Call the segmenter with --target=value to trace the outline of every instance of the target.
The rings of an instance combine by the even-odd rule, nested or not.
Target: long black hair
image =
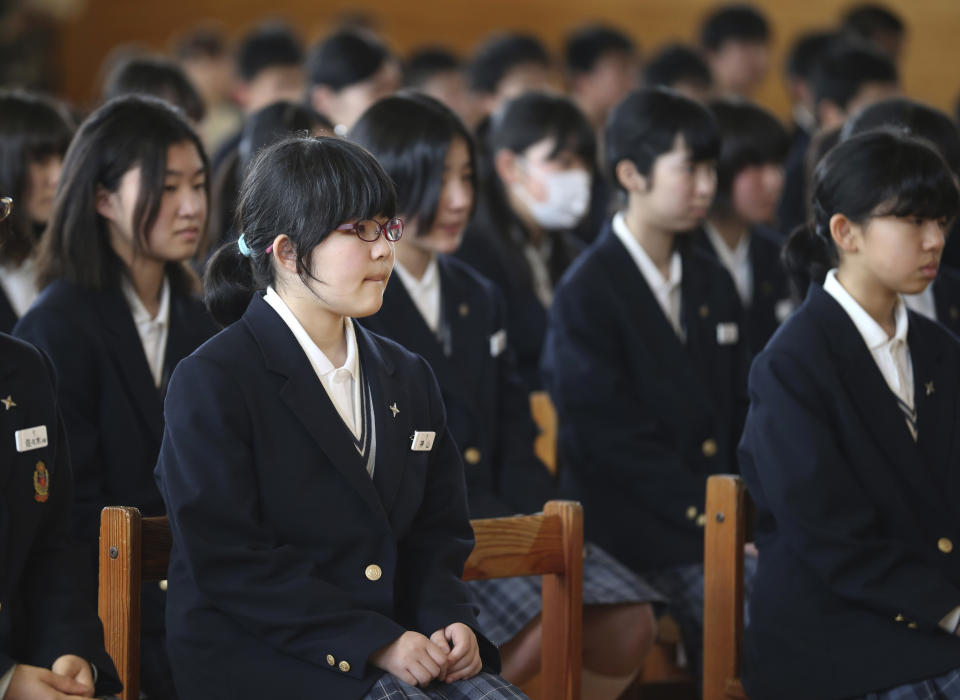
[[[50,156],[64,156],[73,134],[73,125],[65,109],[51,100],[22,91],[0,91],[0,196],[11,197],[15,204],[12,214],[0,224],[0,262],[18,263],[30,255],[36,244],[39,232],[35,222],[31,221],[26,206],[29,166]]]
[[[372,155],[358,145],[333,137],[291,137],[263,149],[254,161],[241,188],[236,223],[249,255],[244,254],[236,242],[225,243],[211,258],[204,277],[204,300],[214,319],[225,326],[239,319],[255,291],[273,284],[276,277],[271,255],[267,251],[278,234],[287,234],[296,252],[298,274],[303,278],[310,275],[310,254],[335,228],[348,221],[394,216],[397,209],[396,191],[390,178]]]
[[[960,208],[960,195],[951,170],[939,152],[927,142],[894,130],[878,129],[853,136],[831,149],[820,162],[815,171],[812,192],[812,219],[808,225],[799,227],[792,233],[784,248],[783,261],[797,294],[803,297],[810,282],[822,283],[827,271],[838,264],[838,254],[831,236],[829,221],[834,214],[842,213],[853,222],[862,224],[872,217],[882,216],[913,217],[924,219],[953,219]]]
[[[102,289],[119,286],[125,265],[111,246],[108,226],[97,210],[97,188],[116,193],[124,174],[138,166],[141,172],[139,197],[134,210],[133,229],[133,250],[138,254],[159,214],[166,175],[168,148],[173,145],[188,143],[194,145],[204,166],[206,196],[209,203],[209,163],[197,134],[177,109],[157,98],[129,95],[112,100],[99,108],[84,121],[67,151],[50,221],[41,243],[38,264],[38,285],[42,288],[61,278],[87,288]],[[174,292],[189,293],[196,289],[196,279],[185,263],[167,263],[166,271]]]
[[[366,111],[350,132],[350,139],[369,150],[378,160],[392,179],[397,189],[398,211],[411,219],[416,218],[418,235],[428,234],[434,222],[443,186],[443,176],[446,156],[453,141],[459,137],[466,145],[470,155],[471,179],[475,193],[477,186],[473,140],[467,128],[454,112],[437,100],[422,94],[409,93],[381,99]]]

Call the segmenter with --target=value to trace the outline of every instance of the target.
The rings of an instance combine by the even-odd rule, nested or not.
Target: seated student
[[[461,575],[473,543],[466,503],[462,462],[446,427],[442,398],[426,361],[351,321],[378,311],[393,265],[393,245],[402,232],[393,184],[374,159],[358,146],[337,138],[291,138],[264,150],[245,180],[238,213],[241,238],[218,251],[209,266],[204,287],[212,313],[229,327],[180,364],[171,381],[165,407],[166,427],[156,475],[168,507],[173,538],[170,571],[168,630],[174,678],[181,698],[260,698],[313,696],[327,698],[523,698],[521,693],[494,674],[500,663],[496,648],[475,631],[477,623]]]
[[[895,64],[884,54],[861,42],[835,41],[816,64],[812,75],[812,87],[818,125],[823,129],[830,129],[841,126],[848,117],[873,103],[899,94],[899,75]]]
[[[476,49],[469,63],[467,71],[469,87],[474,104],[476,120],[481,122],[499,110],[505,102],[523,93],[538,90],[556,90],[559,86],[550,55],[541,41],[533,35],[515,34],[498,34],[489,38]]]
[[[693,47],[677,43],[672,43],[665,46],[648,59],[643,71],[643,84],[647,87],[666,87],[671,88],[684,95],[700,102],[707,102],[713,90],[713,83],[710,70],[701,53]]]
[[[110,101],[91,115],[81,126],[66,155],[61,183],[38,259],[39,298],[14,329],[17,336],[39,346],[50,357],[58,377],[58,397],[68,439],[77,488],[72,522],[75,534],[95,560],[101,508],[121,504],[138,507],[145,516],[163,515],[165,507],[152,475],[160,445],[163,421],[162,400],[172,368],[216,330],[195,294],[198,284],[186,264],[206,232],[208,165],[197,135],[177,111],[157,99],[129,96]],[[163,639],[163,593],[157,586],[144,587],[141,684],[150,699],[173,697]]]
[[[404,66],[404,87],[422,93],[440,101],[451,109],[471,128],[476,127],[476,120],[469,94],[465,68],[460,58],[448,49],[438,46],[421,47],[410,54]]]
[[[8,193],[16,204],[10,217],[0,221],[0,332],[10,332],[19,317],[25,313],[38,295],[35,279],[36,250],[38,241],[49,219],[62,167],[62,160],[73,134],[73,125],[66,111],[53,101],[30,93],[15,91],[0,91],[0,192]]]
[[[869,42],[896,62],[900,59],[906,39],[906,27],[902,18],[888,7],[878,3],[863,3],[852,6],[848,9],[841,21],[841,30],[849,35]]]
[[[570,231],[585,217],[590,205],[591,179],[596,161],[596,147],[593,129],[578,108],[568,98],[544,93],[527,93],[506,103],[490,122],[488,150],[482,157],[490,161],[481,175],[481,196],[476,217],[469,224],[456,255],[498,285],[507,302],[507,333],[515,352],[521,376],[529,390],[540,388],[539,365],[546,324],[546,314],[552,300],[553,288],[583,245]]]
[[[769,66],[771,36],[768,21],[761,11],[754,5],[745,3],[722,5],[712,10],[700,25],[700,43],[711,71],[716,92],[721,96],[732,95],[750,98],[754,96],[765,80]]]
[[[669,599],[670,610],[680,625],[692,668],[698,669],[702,622],[704,497],[707,476],[736,471],[735,450],[745,406],[747,359],[741,304],[730,275],[711,257],[677,237],[702,222],[714,195],[720,136],[715,120],[703,106],[673,91],[657,88],[633,92],[612,112],[605,135],[608,165],[628,203],[591,247],[571,266],[558,286],[549,315],[543,358],[543,379],[559,414],[560,487],[585,505],[587,536],[648,580]]]
[[[876,103],[866,108],[846,122],[842,134],[844,138],[878,127],[889,126],[902,129],[933,144],[941,153],[954,175],[960,182],[960,131],[957,126],[946,114],[926,105],[904,98],[894,98]],[[942,323],[955,333],[960,334],[960,270],[960,241],[956,234],[960,228],[955,221],[941,257],[941,265],[936,280],[919,295],[903,295],[909,309]]]
[[[331,34],[311,49],[307,64],[308,83],[307,102],[316,111],[330,120],[337,135],[345,135],[362,113],[379,98],[392,94],[400,87],[401,74],[398,62],[383,43],[371,33],[345,29]]]
[[[960,576],[952,554],[958,535],[954,471],[960,455],[955,437],[960,424],[956,398],[960,388],[960,346],[954,336],[935,323],[907,310],[899,295],[920,293],[935,277],[948,222],[958,214],[960,199],[952,174],[938,153],[923,143],[887,130],[856,135],[835,147],[818,167],[813,196],[815,215],[809,228],[799,229],[788,242],[785,258],[792,273],[813,282],[803,306],[788,320],[754,362],[750,375],[750,406],[739,454],[743,476],[757,509],[755,533],[759,564],[745,637],[743,680],[748,695],[759,700],[866,698],[960,698],[960,640],[956,637],[960,608]]]
[[[5,592],[0,613],[7,618],[0,634],[0,699],[17,700],[52,697],[54,692],[84,697],[121,690],[113,663],[104,650],[103,631],[89,598],[82,597],[75,574],[85,563],[70,541],[69,516],[72,481],[62,422],[57,408],[52,369],[45,357],[32,346],[0,332],[0,356],[4,358],[3,391],[0,433],[9,436],[0,465],[0,480],[4,485],[0,505],[0,589]],[[0,223],[9,217],[13,209],[10,198],[1,198]],[[0,231],[0,243],[6,243],[8,231]]]
[[[720,128],[721,148],[717,164],[717,191],[706,221],[693,239],[701,249],[717,258],[730,273],[745,311],[744,337],[752,353],[760,350],[793,308],[789,287],[780,263],[780,245],[772,228],[784,181],[783,166],[788,144],[787,134],[780,122],[769,112],[749,102],[739,100],[719,99],[708,104]]]
[[[370,329],[396,341],[427,359],[437,376],[447,414],[448,427],[466,462],[467,500],[472,519],[538,511],[556,493],[552,477],[533,451],[536,430],[530,414],[528,394],[518,377],[508,339],[503,297],[493,284],[450,255],[455,252],[473,209],[476,173],[470,132],[450,110],[430,98],[401,96],[383,99],[366,112],[351,132],[351,138],[377,157],[398,189],[398,207],[406,222],[406,235],[396,244],[396,276],[387,287],[380,312],[361,321]],[[655,636],[655,623],[650,601],[662,600],[644,581],[591,545],[584,566],[584,698],[615,700],[638,672]],[[540,668],[540,578],[532,578],[475,582],[471,584],[480,606],[478,621],[483,634],[502,647],[504,677],[522,684]]]
[[[205,114],[204,102],[180,66],[166,58],[138,56],[119,63],[108,77],[103,90],[104,101],[131,94],[151,96],[161,99],[182,110],[195,126],[201,123]]]
[[[617,29],[601,25],[587,25],[577,29],[566,38],[564,52],[570,95],[587,117],[596,130],[602,131],[608,114],[630,91],[638,86],[639,72],[639,58],[636,46],[632,39]]]

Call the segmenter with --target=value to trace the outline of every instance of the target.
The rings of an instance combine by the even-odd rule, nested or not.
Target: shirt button
[[[951,540],[947,538],[940,538],[937,544],[938,548],[942,553],[946,554],[950,554],[953,549],[953,544]]]
[[[328,665],[333,666],[336,664],[335,657],[332,655],[328,654],[326,657],[326,662],[327,660]]]
[[[472,465],[476,465],[481,461],[482,455],[479,449],[472,447],[468,447],[464,452],[464,458],[466,462]]]
[[[381,578],[382,574],[382,570],[379,566],[375,564],[368,565],[365,570],[365,575],[368,580],[373,581],[377,581]]]
[[[714,439],[710,438],[702,442],[702,453],[705,457],[710,458],[714,457],[718,451],[718,447],[717,443]]]
[[[338,666],[339,670],[347,674],[350,670],[350,664],[346,661],[341,661]]]

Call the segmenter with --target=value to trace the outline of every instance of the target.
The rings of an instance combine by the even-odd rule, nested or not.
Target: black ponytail
[[[216,322],[224,327],[239,319],[245,310],[256,288],[253,270],[250,260],[241,253],[235,240],[221,246],[208,261],[203,280],[204,302]]]
[[[787,273],[792,292],[796,298],[803,299],[806,295],[809,285],[813,282],[822,285],[828,271],[837,265],[837,252],[829,237],[819,234],[811,224],[805,224],[795,228],[784,245],[781,254],[781,261]]]

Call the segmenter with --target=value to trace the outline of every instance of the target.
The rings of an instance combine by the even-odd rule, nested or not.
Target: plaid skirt
[[[407,684],[389,673],[383,675],[365,696],[362,700],[400,700],[407,698],[422,700],[507,700],[514,699],[529,700],[527,696],[514,686],[497,675],[481,672],[472,678],[459,681],[451,684],[441,683],[432,683],[423,689]]]
[[[882,691],[870,693],[864,696],[862,700],[955,700],[960,699],[960,667],[937,677],[902,685]]]
[[[487,639],[499,646],[508,642],[541,613],[541,576],[470,581],[468,585],[478,609],[478,628]],[[667,600],[648,583],[596,545],[587,544],[584,551],[583,600],[585,605],[637,603],[659,603]]]

